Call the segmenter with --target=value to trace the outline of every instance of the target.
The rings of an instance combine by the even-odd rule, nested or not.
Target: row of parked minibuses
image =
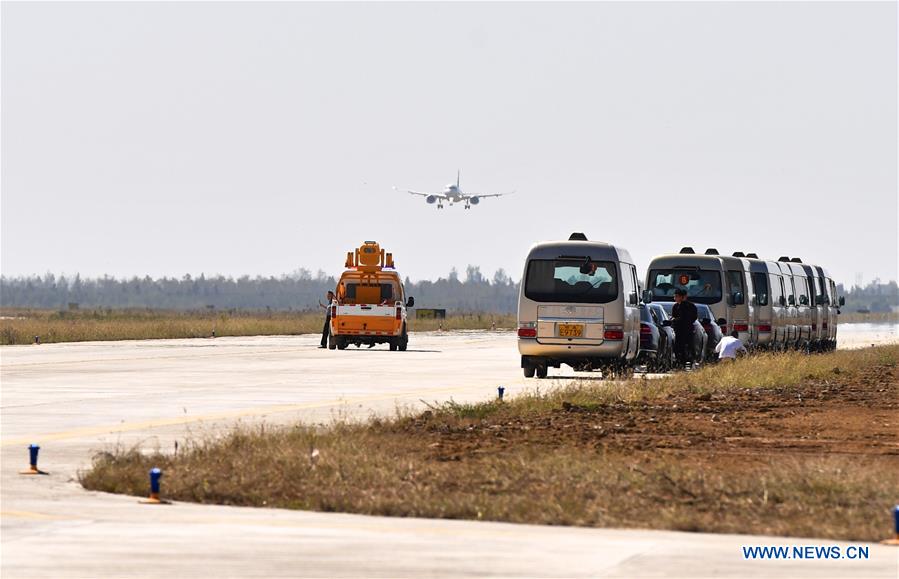
[[[710,248],[700,255],[689,247],[651,259],[643,282],[628,251],[618,246],[588,240],[583,233],[573,233],[567,241],[537,243],[531,248],[526,259],[519,297],[518,318],[518,345],[525,377],[547,377],[548,368],[570,365],[576,370],[626,370],[640,359],[640,308],[651,302],[673,302],[675,289],[684,289],[692,302],[707,305],[725,336],[735,330],[748,349],[823,351],[837,348],[837,317],[845,299],[836,295],[836,286],[828,271],[820,266],[803,263],[799,258],[781,257],[775,261],[761,259],[754,253],[735,252],[730,257]]]

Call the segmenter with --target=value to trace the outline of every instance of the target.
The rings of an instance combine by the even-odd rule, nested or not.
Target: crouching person
[[[730,335],[722,338],[717,345],[715,350],[719,357],[719,360],[735,360],[739,352],[747,353],[747,350],[740,339],[738,331],[734,330]]]

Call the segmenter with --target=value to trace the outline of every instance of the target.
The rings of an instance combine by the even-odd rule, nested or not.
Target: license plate
[[[577,338],[582,337],[584,329],[584,324],[559,324],[558,327],[559,336],[564,337]]]

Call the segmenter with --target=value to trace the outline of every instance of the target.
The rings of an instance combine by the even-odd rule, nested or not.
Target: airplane
[[[444,207],[443,203],[448,201],[450,206],[456,203],[465,203],[465,209],[470,209],[471,205],[475,205],[479,204],[481,199],[489,197],[499,197],[506,194],[510,194],[515,192],[492,194],[475,194],[471,195],[463,193],[460,186],[461,171],[457,171],[457,183],[447,185],[442,193],[428,193],[410,190],[401,190],[394,186],[394,190],[399,191],[403,191],[415,195],[423,196],[428,204],[432,204],[436,203],[439,210]]]

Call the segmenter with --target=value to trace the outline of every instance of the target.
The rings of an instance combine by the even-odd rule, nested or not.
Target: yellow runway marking
[[[66,431],[7,439],[3,439],[0,443],[1,447],[78,438],[97,435],[121,433],[161,427],[180,425],[204,421],[238,418],[337,406],[344,406],[359,403],[381,401],[409,397],[417,397],[463,391],[477,386],[469,386],[387,394],[352,398],[336,399],[327,401],[259,407],[242,410],[227,411],[194,416],[186,416],[104,426],[78,428]]]
[[[35,520],[76,520],[76,517],[62,516],[42,513],[27,511],[0,511],[0,518],[8,518],[6,517]]]

